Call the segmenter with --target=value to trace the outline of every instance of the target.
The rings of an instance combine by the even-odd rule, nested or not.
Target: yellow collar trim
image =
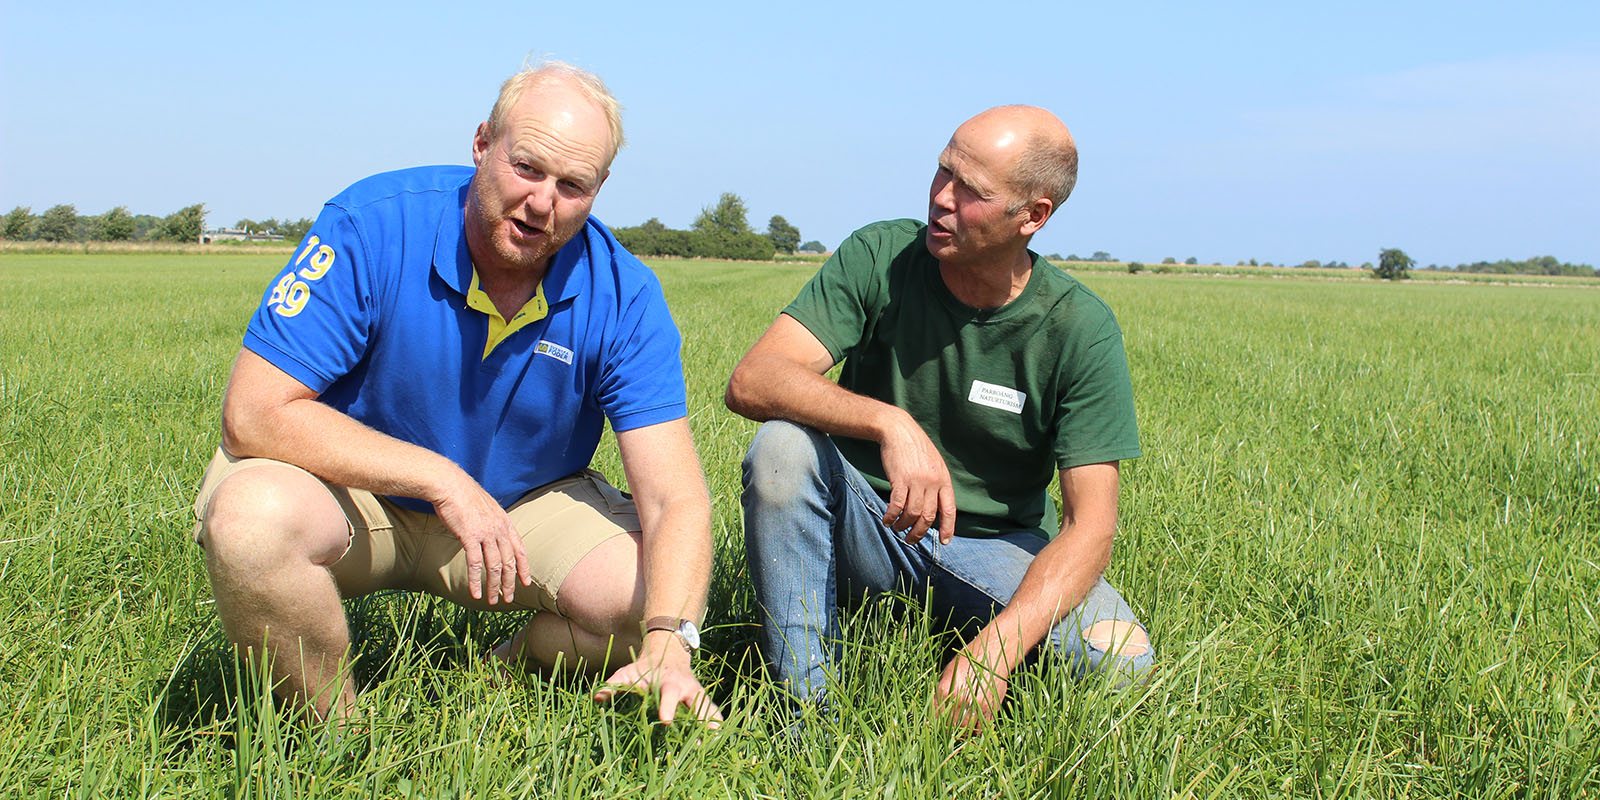
[[[467,293],[468,306],[488,316],[488,331],[482,358],[486,359],[497,346],[512,334],[529,324],[543,319],[548,313],[548,307],[541,282],[536,288],[534,296],[525,303],[521,310],[508,321],[504,319],[487,294],[480,287],[479,275],[474,267],[470,288]]]

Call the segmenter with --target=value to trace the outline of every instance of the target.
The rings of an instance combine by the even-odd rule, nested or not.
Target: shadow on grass
[[[355,657],[351,670],[359,695],[406,671],[420,668],[442,671],[474,668],[490,648],[510,637],[528,618],[529,612],[484,612],[464,608],[425,594],[388,590],[344,603]],[[286,702],[271,694],[261,668],[237,658],[218,626],[188,652],[158,689],[154,704],[155,726],[170,735],[173,749],[180,752],[208,743],[233,749],[238,716],[269,705],[280,715],[287,715]],[[724,604],[708,617],[702,656],[695,669],[716,703],[724,706],[735,697],[735,688],[763,676],[754,626],[727,618],[733,610]],[[560,675],[549,682],[566,691],[589,694],[601,678]],[[416,684],[424,702],[449,702],[439,693],[440,683],[422,680]],[[612,708],[624,716],[636,713],[641,699],[620,697]],[[661,732],[646,732],[646,740],[664,744]]]
[[[469,665],[490,646],[508,636],[527,615],[478,613],[426,595],[395,591],[380,592],[344,603],[355,657],[351,671],[359,694],[389,679],[399,669],[420,665],[438,669]],[[203,737],[220,737],[225,744],[231,738],[229,720],[242,711],[262,703],[270,693],[258,665],[250,665],[235,657],[234,650],[217,629],[191,649],[158,692],[155,708],[157,726],[173,734],[176,748],[191,748]],[[282,713],[285,703],[274,696],[270,702]]]

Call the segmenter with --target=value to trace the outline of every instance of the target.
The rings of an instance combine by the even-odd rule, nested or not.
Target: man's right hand
[[[482,600],[487,586],[489,604],[513,600],[516,583],[531,587],[531,573],[521,539],[504,510],[472,477],[441,455],[377,432],[317,400],[318,394],[259,355],[241,347],[225,394],[223,414],[223,446],[239,457],[259,456],[293,463],[331,482],[381,493],[429,499],[441,521],[462,544],[467,558],[471,597]]]
[[[913,545],[920,541],[929,529],[937,524],[941,544],[948,544],[953,536],[957,511],[952,482],[945,461],[929,437],[911,417],[901,412],[900,418],[881,440],[881,459],[892,490],[882,522],[895,531],[904,533],[904,542]]]
[[[828,433],[878,442],[891,493],[883,523],[904,534],[906,543],[916,544],[937,522],[942,543],[948,544],[955,528],[956,508],[953,487],[944,459],[922,428],[908,413],[892,405],[846,391],[823,375],[835,362],[832,354],[808,328],[787,314],[780,315],[735,368],[724,398],[729,409],[752,420],[786,419]]]
[[[489,605],[495,605],[500,600],[513,602],[517,583],[531,587],[531,572],[521,537],[503,508],[474,481],[463,473],[461,480],[465,482],[433,503],[438,519],[461,543],[467,560],[469,592],[474,599],[482,599],[487,588]]]

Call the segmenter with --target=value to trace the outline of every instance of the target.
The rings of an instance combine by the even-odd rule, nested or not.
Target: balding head
[[[1034,106],[1008,105],[989,109],[963,123],[951,140],[961,137],[971,146],[986,147],[996,156],[1004,157],[1011,162],[1009,187],[1014,197],[1008,213],[1015,213],[1042,198],[1049,200],[1052,213],[1064,203],[1075,185],[1078,159],[1075,144],[1067,127],[1051,112]]]
[[[594,104],[605,116],[610,138],[604,163],[608,169],[624,142],[621,119],[621,106],[598,75],[560,61],[545,61],[525,68],[504,82],[487,122],[489,136],[493,138],[500,135],[512,110],[529,90],[566,88],[577,92]]]

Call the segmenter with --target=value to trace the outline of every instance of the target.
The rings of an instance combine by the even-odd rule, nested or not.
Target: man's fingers
[[[500,579],[498,588],[504,600],[508,603],[513,603],[518,576],[515,553],[509,542],[503,538],[498,542],[498,547],[501,563]]]
[[[724,718],[720,709],[712,700],[704,688],[695,683],[691,691],[681,692],[675,686],[669,685],[661,687],[659,717],[664,724],[674,722],[678,706],[686,707],[694,718],[707,724],[714,729],[719,727]]]
[[[706,721],[712,729],[719,728],[724,720],[724,716],[719,707],[710,698],[706,693],[702,693],[697,715],[699,719]]]
[[[922,504],[922,489],[918,486],[907,486],[898,509],[892,507],[887,510],[894,513],[894,517],[889,520],[886,512],[886,522],[892,530],[902,534],[914,526]]]
[[[955,663],[952,659],[945,667],[942,671],[936,686],[936,699],[942,702],[946,700],[950,693],[952,685]]]
[[[662,723],[671,724],[675,719],[678,706],[685,699],[675,686],[670,684],[661,687],[659,696],[658,717]]]
[[[607,682],[595,691],[593,698],[599,702],[610,702],[619,694],[643,694],[643,688],[631,683],[615,683]]]
[[[481,546],[485,570],[484,590],[487,601],[491,606],[497,604],[500,598],[500,588],[502,580],[503,565],[500,554],[499,543],[496,538],[489,538],[484,540]]]
[[[517,578],[523,586],[532,586],[531,568],[520,532],[513,530],[511,541]]]
[[[662,723],[669,724],[675,721],[680,706],[688,708],[692,716],[716,728],[723,719],[722,713],[703,688],[691,677],[671,676],[640,667],[636,662],[617,670],[592,696],[598,702],[611,702],[620,691],[648,696],[654,689],[658,703],[657,716]]]
[[[957,511],[953,488],[948,482],[940,486],[938,495],[939,507],[939,527],[941,544],[949,544],[954,534]]]
[[[465,543],[463,549],[467,562],[468,591],[473,599],[481,599],[485,568],[481,545],[475,543]]]
[[[697,687],[697,691],[685,698],[684,702],[696,719],[705,722],[713,729],[719,728],[724,717],[717,705],[711,700],[709,695],[703,688]]]
[[[618,691],[637,694],[643,694],[647,688],[644,676],[638,668],[636,661],[616,670],[594,694],[594,699],[601,702],[608,702],[614,698]]]
[[[644,689],[644,676],[634,662],[624,666],[616,671],[606,680],[605,685],[610,688],[634,692]]]
[[[895,530],[904,533],[903,540],[909,544],[915,544],[921,540],[934,521],[936,496],[932,496],[931,490],[924,487],[917,487],[909,490],[904,510],[896,523],[890,527]]]
[[[904,529],[898,523],[906,504],[908,491],[906,486],[902,483],[897,482],[892,484],[890,497],[882,521],[886,525],[897,531]]]
[[[937,503],[938,499],[937,495],[931,496],[925,493],[916,506],[916,512],[911,518],[912,523],[911,532],[907,538],[908,542],[920,541],[937,519],[938,508]]]

